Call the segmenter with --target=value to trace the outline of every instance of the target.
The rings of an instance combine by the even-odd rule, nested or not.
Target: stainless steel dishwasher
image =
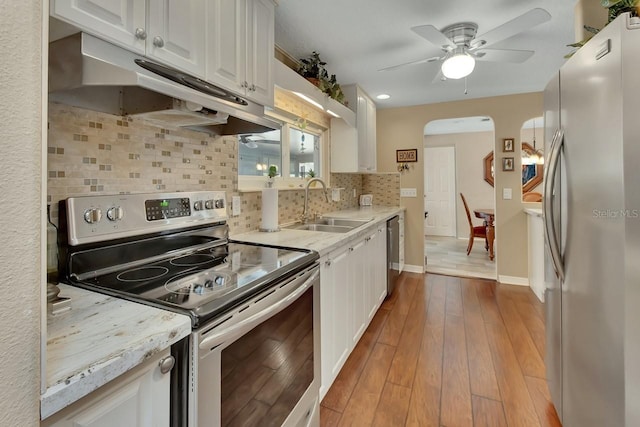
[[[387,296],[391,295],[394,289],[399,276],[399,216],[395,216],[387,221],[387,231],[388,235],[387,244],[387,266],[388,270],[387,275]]]

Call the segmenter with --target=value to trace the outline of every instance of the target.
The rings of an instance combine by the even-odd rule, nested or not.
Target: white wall
[[[40,372],[40,300],[41,278],[40,266],[41,216],[41,149],[42,145],[41,126],[41,65],[42,3],[37,0],[24,2],[4,2],[0,16],[0,137],[2,146],[0,160],[0,227],[2,234],[0,257],[2,264],[0,310],[0,340],[2,359],[0,366],[0,426],[37,426],[39,418]]]
[[[458,193],[463,193],[471,211],[475,208],[495,208],[494,188],[484,180],[483,158],[493,151],[495,138],[493,132],[472,132],[470,133],[457,133],[425,136],[425,147],[450,146],[455,147],[456,185],[456,220],[458,237],[468,238],[469,228],[463,203]],[[474,217],[472,211],[471,214],[474,225],[482,225],[482,220]]]

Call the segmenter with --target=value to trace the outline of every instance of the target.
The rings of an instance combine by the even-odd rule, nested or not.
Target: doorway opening
[[[471,228],[460,193],[464,195],[470,211],[471,223],[474,227],[481,227],[485,225],[483,218],[476,218],[474,210],[495,209],[495,189],[484,179],[485,157],[493,152],[495,141],[494,123],[491,118],[482,116],[430,121],[424,128],[424,217],[425,271],[439,274],[496,279],[496,261],[490,259],[484,238],[476,237],[473,241],[473,246],[467,256]]]

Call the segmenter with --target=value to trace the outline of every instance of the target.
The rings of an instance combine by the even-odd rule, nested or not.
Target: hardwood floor
[[[393,295],[384,302],[322,402],[320,415],[322,426],[427,426],[446,427],[469,426],[505,427],[526,426],[560,426],[547,389],[543,359],[545,342],[543,306],[528,288],[498,284],[494,281],[429,274],[403,273]]]

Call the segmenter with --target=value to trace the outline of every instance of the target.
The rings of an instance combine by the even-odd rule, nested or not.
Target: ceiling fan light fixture
[[[475,59],[465,51],[464,47],[458,47],[452,51],[442,64],[441,71],[444,76],[449,79],[460,79],[469,75],[475,69]]]

